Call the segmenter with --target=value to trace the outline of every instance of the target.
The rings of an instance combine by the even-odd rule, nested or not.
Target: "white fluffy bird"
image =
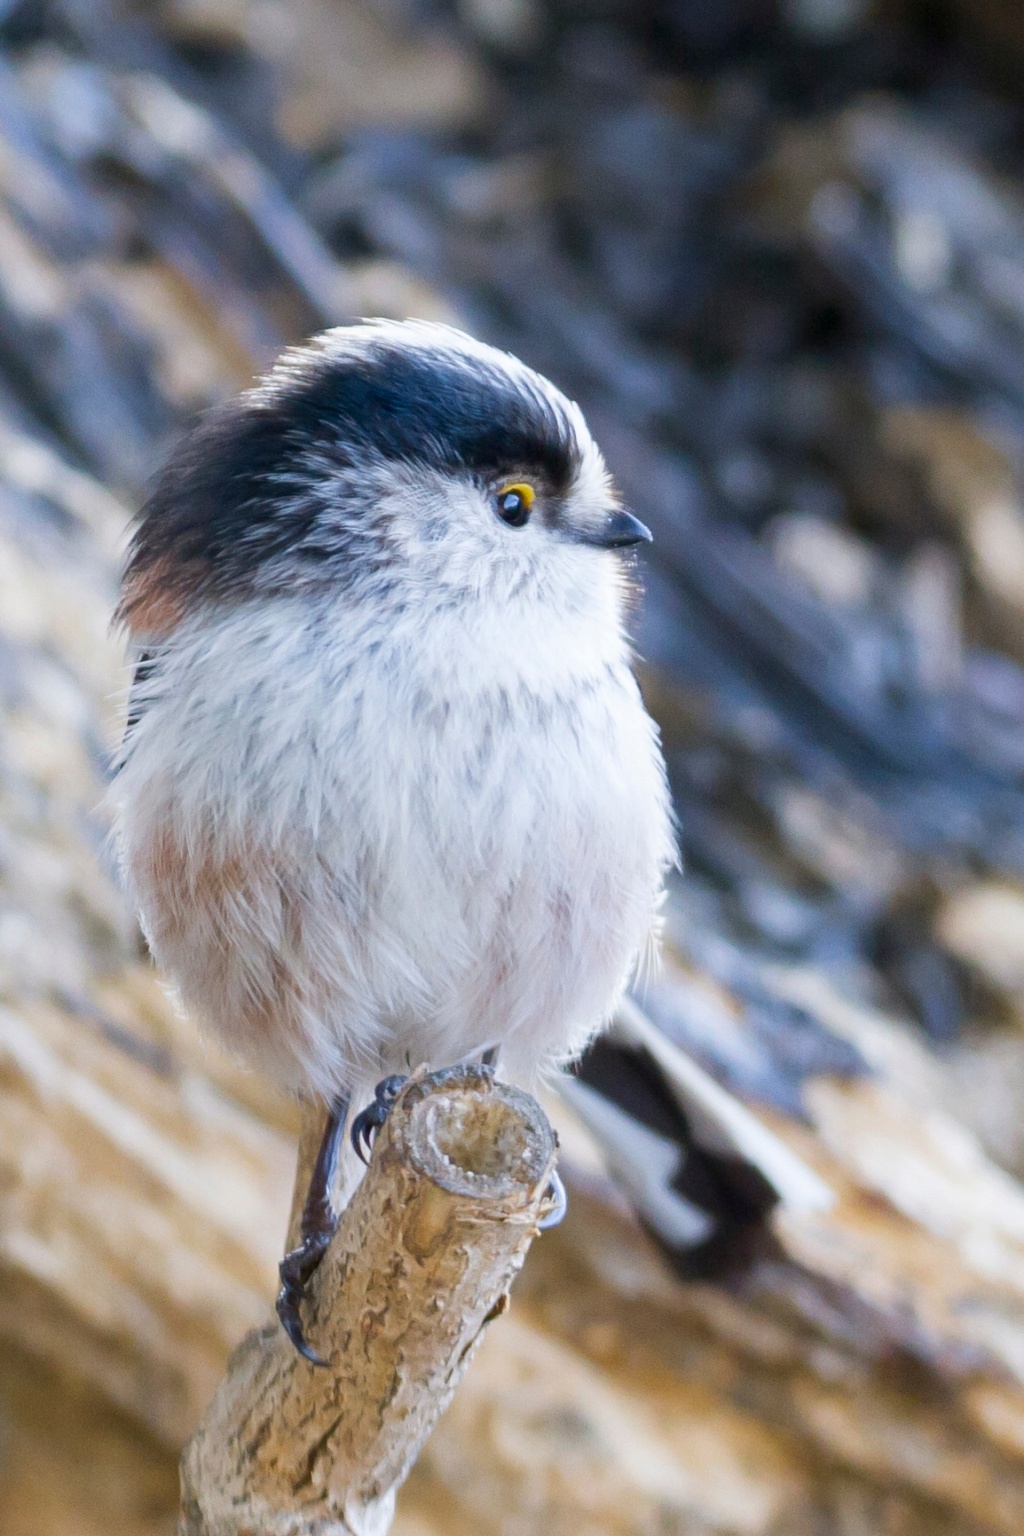
[[[285,1259],[279,1311],[293,1339],[312,1358],[298,1319],[301,1291],[334,1226],[327,1193],[350,1095],[422,1061],[438,1067],[497,1046],[502,1074],[526,1084],[579,1053],[612,1012],[654,932],[665,873],[675,856],[670,804],[657,732],[640,699],[623,621],[629,574],[621,551],[650,535],[617,501],[602,459],[577,406],[525,365],[450,328],[423,323],[372,322],[331,331],[284,357],[254,389],[202,419],[173,452],[141,514],[127,566],[120,613],[138,655],[129,719],[114,791],[121,856],[151,947],[190,1010],[237,1053],[291,1088],[323,1097],[334,1107],[299,1250]]]

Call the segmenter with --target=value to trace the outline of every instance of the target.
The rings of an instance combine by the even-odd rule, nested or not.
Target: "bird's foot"
[[[306,1297],[308,1284],[327,1250],[339,1224],[339,1216],[333,1207],[332,1190],[349,1104],[349,1093],[341,1092],[328,1103],[323,1130],[301,1216],[299,1245],[284,1255],[279,1267],[281,1286],[276,1303],[278,1317],[287,1335],[298,1352],[313,1365],[329,1365],[310,1345],[305,1337],[299,1308]]]
[[[314,1350],[305,1337],[300,1311],[301,1304],[306,1298],[308,1284],[319,1265],[337,1227],[338,1219],[335,1215],[333,1222],[319,1231],[305,1235],[299,1246],[285,1254],[279,1266],[281,1285],[276,1302],[276,1311],[283,1328],[297,1351],[312,1364],[322,1366],[330,1364]]]
[[[537,1223],[538,1230],[543,1231],[549,1230],[561,1224],[567,1213],[568,1204],[566,1191],[563,1183],[557,1172],[553,1170],[551,1174],[548,1191],[548,1196],[551,1202],[550,1206],[547,1212]]]
[[[353,1148],[364,1163],[368,1164],[374,1138],[385,1122],[392,1107],[408,1079],[405,1075],[391,1074],[377,1084],[373,1102],[354,1118],[350,1134]]]

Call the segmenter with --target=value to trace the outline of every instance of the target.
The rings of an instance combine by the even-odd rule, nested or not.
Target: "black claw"
[[[326,1366],[330,1363],[316,1353],[305,1338],[299,1307],[304,1295],[303,1289],[299,1286],[292,1285],[285,1281],[276,1299],[276,1310],[280,1321],[288,1337],[298,1352],[314,1366]],[[281,1270],[284,1280],[285,1261],[282,1261]],[[296,1254],[302,1250],[293,1250]]]
[[[395,1101],[408,1079],[403,1075],[391,1074],[376,1085],[374,1101],[355,1117],[352,1123],[350,1135],[352,1145],[356,1153],[364,1163],[368,1165],[375,1135],[384,1124]]]
[[[350,1137],[353,1148],[363,1163],[368,1165],[370,1152],[372,1147],[372,1135],[383,1123],[384,1117],[376,1101],[355,1117],[351,1126]]]
[[[372,1117],[375,1106],[372,1106],[356,1117],[350,1132],[352,1145],[357,1155],[364,1164],[368,1166],[372,1143],[371,1134],[377,1123]]]
[[[563,1183],[557,1171],[552,1171],[548,1192],[552,1202],[551,1207],[545,1216],[540,1219],[537,1224],[538,1230],[543,1231],[549,1230],[561,1224],[567,1213],[568,1204],[566,1191]]]

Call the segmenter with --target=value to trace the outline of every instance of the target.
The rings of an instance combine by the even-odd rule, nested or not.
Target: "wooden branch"
[[[462,1067],[431,1075],[416,1074],[398,1099],[376,1144],[370,1168],[355,1193],[314,1281],[305,1312],[308,1337],[331,1369],[313,1367],[300,1358],[275,1322],[251,1333],[235,1353],[213,1403],[183,1454],[180,1536],[382,1536],[390,1527],[396,1494],[429,1431],[448,1403],[487,1323],[506,1309],[508,1289],[525,1256],[543,1213],[557,1142],[539,1104],[519,1090],[498,1082],[483,1068]]]

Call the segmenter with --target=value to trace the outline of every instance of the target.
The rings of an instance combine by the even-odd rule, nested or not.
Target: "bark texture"
[[[412,1079],[393,1108],[378,1141],[369,1171],[347,1207],[334,1240],[312,1283],[306,1310],[307,1335],[330,1368],[314,1367],[300,1357],[275,1322],[252,1332],[232,1356],[225,1379],[182,1457],[182,1536],[378,1536],[391,1526],[396,1493],[427,1435],[448,1402],[488,1322],[506,1310],[509,1284],[520,1269],[545,1207],[557,1142],[538,1103],[519,1090],[494,1081],[487,1069],[464,1067]]]

